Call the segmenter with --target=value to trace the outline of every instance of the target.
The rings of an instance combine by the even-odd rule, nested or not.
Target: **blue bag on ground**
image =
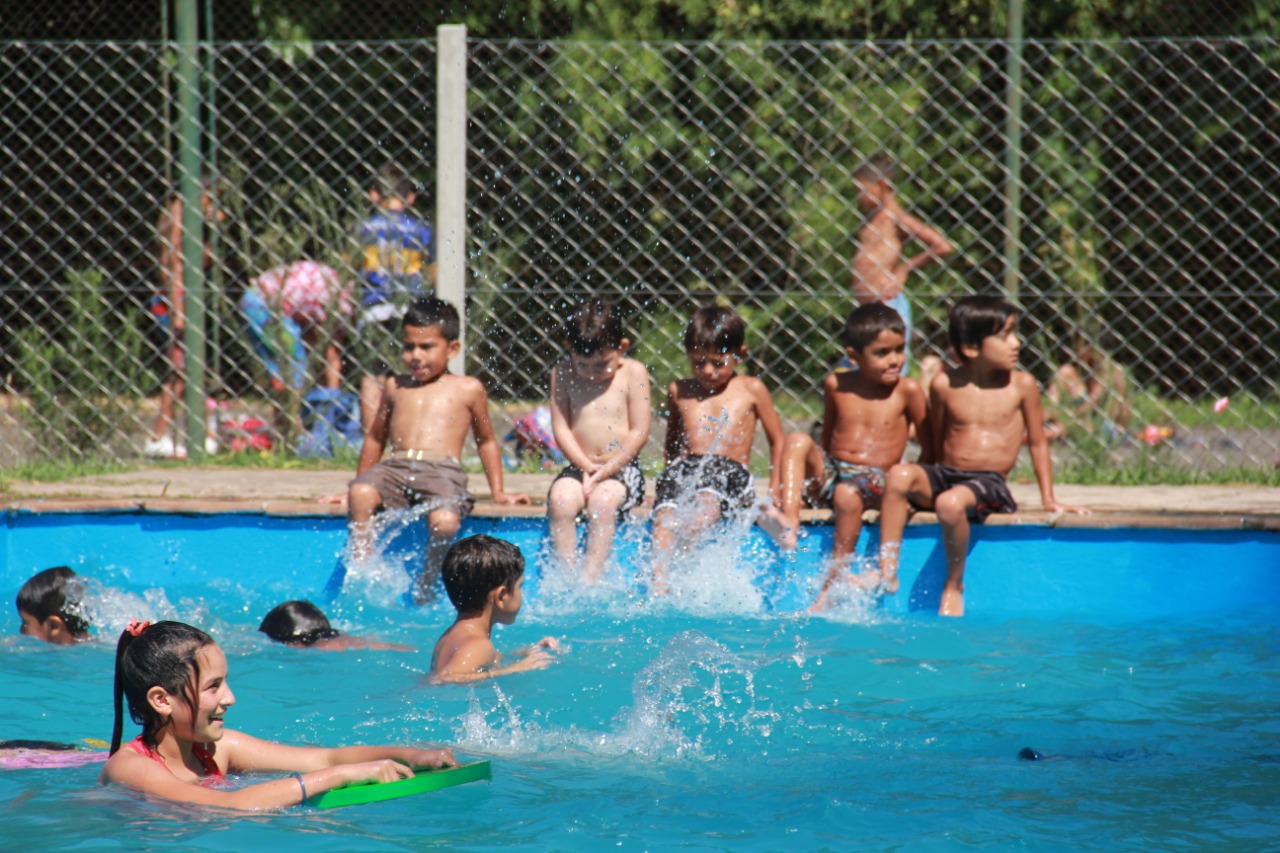
[[[301,409],[301,418],[305,433],[298,439],[296,451],[299,456],[316,457],[330,457],[341,448],[350,447],[359,448],[363,438],[359,418],[359,404],[356,394],[339,389],[324,387],[317,387],[310,390],[303,399]]]

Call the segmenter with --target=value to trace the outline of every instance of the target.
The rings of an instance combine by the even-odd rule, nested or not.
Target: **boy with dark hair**
[[[898,199],[895,188],[896,166],[886,153],[878,153],[856,168],[853,176],[857,191],[857,202],[866,217],[859,231],[858,248],[852,261],[852,285],[855,298],[861,304],[883,303],[897,311],[905,324],[906,347],[903,374],[909,369],[912,326],[912,312],[905,290],[910,273],[921,267],[938,262],[953,251],[952,245],[937,231],[906,211]],[[924,250],[910,257],[903,257],[904,242],[913,239],[924,244]]]
[[[472,432],[495,504],[528,504],[528,496],[504,492],[501,450],[492,428],[486,391],[478,379],[448,373],[448,361],[459,352],[459,317],[453,305],[429,296],[413,303],[406,312],[402,323],[404,374],[388,377],[385,391],[362,444],[356,478],[349,486],[348,499],[352,557],[358,560],[369,556],[372,544],[372,517],[381,508],[399,509],[427,501],[433,505],[426,516],[430,533],[424,569],[417,581],[415,595],[420,603],[434,600],[443,555],[475,502],[467,491],[467,476],[459,462],[468,429]],[[389,439],[393,448],[385,461],[381,456]]]
[[[902,461],[912,426],[921,438],[921,461],[932,461],[926,394],[917,381],[902,375],[905,364],[905,325],[896,311],[880,302],[857,307],[847,318],[843,338],[846,355],[859,369],[849,372],[833,372],[824,379],[823,431],[819,446],[804,432],[789,435],[784,453],[780,509],[776,517],[781,526],[780,545],[794,548],[799,525],[799,510],[807,485],[821,488],[813,503],[834,508],[835,532],[828,572],[814,609],[822,609],[833,585],[847,569],[861,531],[864,510],[880,508],[888,469]]]
[[[576,520],[585,510],[588,520],[587,549],[580,575],[589,584],[599,580],[609,556],[618,519],[644,499],[644,478],[636,459],[649,437],[651,419],[649,374],[643,365],[625,356],[631,342],[624,337],[615,304],[594,298],[575,308],[564,328],[570,355],[552,369],[550,380],[553,430],[557,444],[570,464],[553,481],[548,496],[549,531],[557,557],[566,564],[574,563],[577,546]]]
[[[738,375],[735,369],[746,353],[744,320],[735,312],[726,307],[710,306],[697,310],[687,328],[684,343],[693,376],[672,382],[668,389],[668,423],[664,452],[665,469],[657,482],[653,521],[653,591],[665,592],[668,566],[677,547],[689,548],[705,530],[724,516],[740,513],[756,503],[754,484],[748,465],[757,425],[763,426],[770,448],[770,495],[776,495],[784,433],[768,390],[760,378]]]
[[[472,682],[516,672],[545,668],[555,659],[548,652],[559,649],[555,638],[545,637],[535,646],[515,652],[522,659],[505,667],[500,666],[502,658],[491,641],[494,624],[513,624],[522,606],[524,559],[518,548],[510,542],[481,534],[462,539],[451,548],[444,562],[442,574],[446,591],[457,612],[455,621],[434,646],[430,678],[435,683]]]
[[[83,590],[78,575],[65,565],[39,571],[23,584],[16,597],[16,605],[21,622],[20,633],[53,645],[70,645],[90,638],[90,624],[80,611]]]
[[[430,223],[413,213],[413,206],[417,198],[416,185],[406,171],[398,165],[388,164],[375,175],[368,189],[368,196],[375,209],[359,226],[358,235],[362,256],[360,264],[364,285],[356,327],[363,352],[360,360],[364,371],[360,384],[361,426],[367,431],[378,406],[378,399],[393,368],[383,357],[398,333],[401,318],[409,302],[424,295],[433,295],[436,278],[433,232]]]
[[[941,525],[948,570],[938,610],[941,615],[959,616],[964,614],[963,585],[971,519],[981,524],[992,512],[1011,513],[1018,509],[1005,481],[1026,438],[1045,511],[1087,513],[1085,509],[1063,505],[1054,498],[1051,459],[1044,433],[1040,390],[1033,376],[1016,369],[1021,344],[1016,331],[1018,310],[1004,300],[989,296],[969,296],[958,301],[950,313],[950,340],[961,365],[938,374],[930,388],[930,408],[937,464],[896,465],[889,471],[882,509],[880,567],[884,592],[895,593],[898,587],[898,564],[900,544],[910,507],[935,510]]]

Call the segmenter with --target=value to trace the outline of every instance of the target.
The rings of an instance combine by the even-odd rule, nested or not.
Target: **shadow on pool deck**
[[[1,501],[8,509],[41,512],[131,510],[196,513],[255,512],[284,515],[343,515],[342,507],[319,502],[324,496],[343,493],[352,473],[345,471],[300,471],[211,467],[207,468],[161,468],[43,483],[13,483]],[[1280,488],[1245,486],[1056,486],[1058,500],[1092,509],[1091,516],[1051,515],[1040,511],[1039,491],[1035,483],[1013,483],[1011,489],[1023,510],[1012,516],[992,516],[988,524],[1045,524],[1067,526],[1116,527],[1120,526],[1255,529],[1280,530]],[[476,515],[541,515],[552,474],[506,474],[507,491],[528,493],[534,505],[522,507],[501,507],[488,501],[489,493],[483,474],[470,474],[470,488],[478,499]],[[806,521],[826,521],[829,511],[806,511]],[[931,523],[934,519],[931,513],[919,513],[912,523]]]

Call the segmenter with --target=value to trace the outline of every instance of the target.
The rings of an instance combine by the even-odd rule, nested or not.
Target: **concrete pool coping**
[[[45,512],[144,512],[198,514],[251,513],[286,516],[343,516],[343,507],[320,502],[325,496],[344,493],[351,471],[165,467],[47,482],[13,482],[0,502],[8,511]],[[1280,488],[1257,486],[1085,486],[1061,484],[1054,489],[1060,502],[1091,508],[1090,516],[1041,512],[1038,487],[1033,483],[1012,483],[1010,488],[1023,510],[1009,516],[992,516],[987,524],[1112,528],[1119,527],[1280,530]],[[475,515],[534,517],[545,514],[545,496],[554,475],[509,473],[504,479],[507,491],[528,494],[534,505],[509,507],[493,503],[483,474],[469,474],[469,488],[477,498]],[[830,519],[829,510],[805,510],[804,521],[818,524]],[[918,513],[912,524],[935,523],[932,513]]]

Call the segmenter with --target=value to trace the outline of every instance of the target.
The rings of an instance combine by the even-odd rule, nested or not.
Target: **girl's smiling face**
[[[227,680],[227,662],[224,654],[215,643],[200,648],[196,655],[199,673],[199,682],[196,686],[194,710],[184,695],[168,694],[175,734],[197,743],[217,742],[223,735],[223,719],[227,710],[236,702]]]

